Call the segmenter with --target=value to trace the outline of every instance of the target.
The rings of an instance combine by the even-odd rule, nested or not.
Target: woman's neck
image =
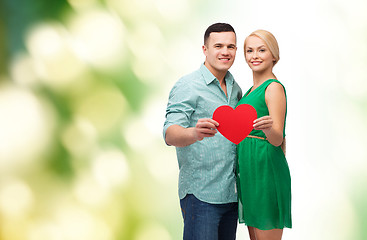
[[[253,87],[255,88],[259,86],[267,80],[270,79],[276,79],[275,75],[270,71],[270,72],[265,73],[261,73],[253,72]]]

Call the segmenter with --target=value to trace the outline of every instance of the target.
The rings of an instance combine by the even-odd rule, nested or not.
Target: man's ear
[[[207,49],[205,45],[203,45],[202,48],[204,55],[206,55],[206,51]]]

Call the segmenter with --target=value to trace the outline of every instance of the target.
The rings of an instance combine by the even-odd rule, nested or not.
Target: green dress
[[[286,227],[292,228],[291,209],[291,181],[289,169],[285,156],[280,146],[278,147],[272,145],[266,140],[246,137],[237,147],[238,158],[236,171],[237,177],[237,186],[239,201],[239,222],[262,230],[279,229]],[[265,100],[265,89],[273,82],[281,83],[274,79],[269,79],[251,92],[251,88],[237,104],[247,104],[251,105],[256,109],[258,118],[269,115],[268,109]],[[253,130],[249,135],[261,137],[265,139],[266,135],[260,130]]]

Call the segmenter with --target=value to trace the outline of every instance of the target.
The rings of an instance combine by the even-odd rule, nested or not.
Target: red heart
[[[219,123],[217,130],[225,137],[233,143],[238,144],[249,135],[253,128],[253,121],[257,118],[257,114],[255,109],[250,105],[246,104],[242,104],[234,109],[227,105],[220,106],[214,111],[213,115],[213,119]]]

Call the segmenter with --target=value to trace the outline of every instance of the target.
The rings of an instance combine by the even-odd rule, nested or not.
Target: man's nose
[[[228,47],[223,47],[222,50],[222,54],[226,55],[230,53],[229,52]]]

